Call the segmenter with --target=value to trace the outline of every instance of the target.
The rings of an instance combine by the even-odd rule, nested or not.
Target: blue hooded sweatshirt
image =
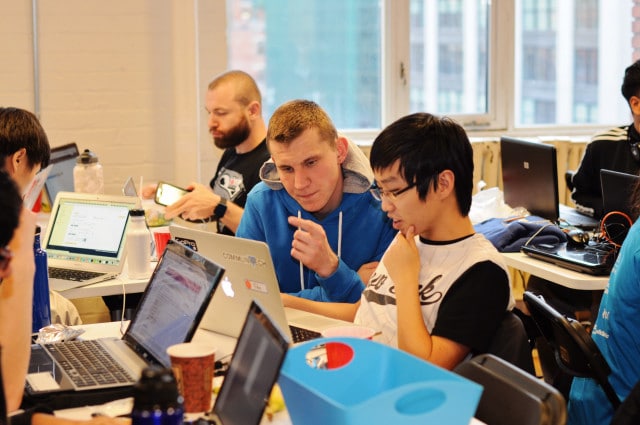
[[[252,189],[248,196],[244,212],[235,236],[267,242],[271,253],[281,291],[317,301],[358,302],[365,286],[356,271],[365,263],[379,261],[396,234],[391,221],[380,208],[380,203],[368,192],[374,178],[365,155],[357,146],[349,142],[348,154],[342,165],[344,181],[343,197],[340,205],[321,221],[305,210],[286,192],[279,178],[273,161],[267,161],[260,170],[261,182]],[[304,266],[303,273],[304,281],[302,290],[300,275],[300,263],[290,255],[291,245],[296,228],[288,224],[288,216],[298,216],[300,211],[302,218],[320,224],[324,229],[329,243],[334,252],[338,253],[340,212],[342,216],[342,231],[341,252],[338,269],[330,276],[322,278]]]

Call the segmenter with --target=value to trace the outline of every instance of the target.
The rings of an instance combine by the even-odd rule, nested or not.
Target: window
[[[291,98],[308,98],[316,101],[326,109],[340,130],[373,134],[397,117],[413,111],[426,111],[456,117],[467,129],[502,132],[527,127],[618,124],[628,119],[628,108],[619,91],[624,70],[632,61],[632,1],[577,0],[283,0],[276,2],[261,0],[226,0],[228,17],[229,67],[243,69],[255,76],[263,92],[265,116],[269,117],[277,106]]]

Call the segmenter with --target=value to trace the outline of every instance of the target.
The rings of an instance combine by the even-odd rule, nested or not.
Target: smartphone
[[[155,201],[158,204],[166,206],[170,205],[177,201],[181,197],[188,192],[187,190],[171,184],[164,182],[159,182],[156,190]]]

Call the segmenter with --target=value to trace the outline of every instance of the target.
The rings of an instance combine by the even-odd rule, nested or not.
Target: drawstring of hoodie
[[[340,211],[338,221],[338,234],[337,255],[339,262],[341,257],[342,233],[342,228],[343,216],[342,211]],[[304,280],[304,267],[302,262],[300,259],[299,263],[300,269],[300,279],[301,291],[305,289]],[[298,210],[298,219],[301,219],[301,212],[302,211]],[[299,225],[297,230],[301,230]]]

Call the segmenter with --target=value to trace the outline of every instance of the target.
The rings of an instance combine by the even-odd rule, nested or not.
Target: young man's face
[[[346,156],[347,148],[347,140],[339,137],[335,148],[320,138],[317,129],[312,128],[305,131],[298,137],[288,144],[271,142],[269,146],[272,158],[277,168],[280,179],[285,189],[306,211],[320,215],[326,215],[335,209],[341,203],[343,187],[343,178],[341,165]]]
[[[379,170],[374,170],[374,176],[377,186],[383,194],[381,207],[388,217],[393,220],[393,227],[405,234],[410,225],[415,227],[415,233],[426,236],[434,220],[432,208],[425,208],[426,201],[420,200],[418,195],[417,188],[413,187],[395,196],[391,193],[396,193],[408,187],[409,183],[405,181],[403,176],[399,170],[399,159],[391,166],[385,169]]]
[[[232,84],[223,84],[207,92],[205,101],[208,114],[208,125],[209,131],[213,138],[214,144],[219,148],[224,149],[236,147],[248,139],[251,131],[247,116],[247,108],[235,100],[235,93]]]

